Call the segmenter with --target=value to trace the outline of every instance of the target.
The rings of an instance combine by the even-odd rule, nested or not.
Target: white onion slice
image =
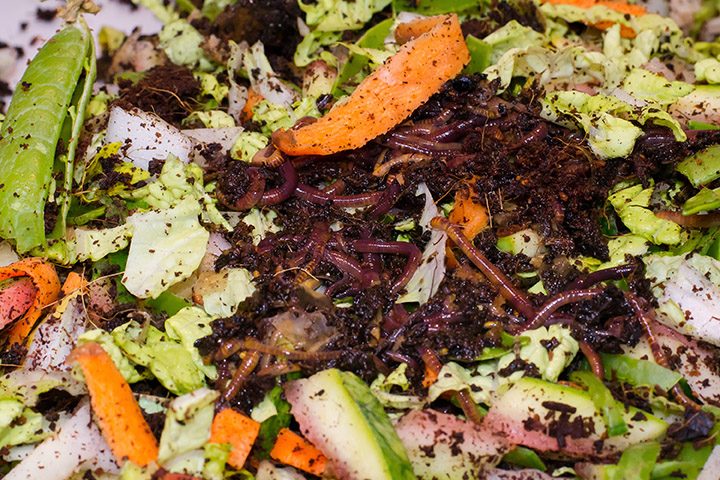
[[[243,129],[242,127],[222,127],[220,128],[203,128],[182,130],[181,133],[201,144],[207,144],[216,143],[221,145],[223,152],[227,152],[232,148]]]
[[[117,106],[111,107],[106,139],[106,143],[123,142],[121,153],[131,161],[137,167],[147,170],[150,162],[154,160],[165,160],[169,154],[173,154],[186,164],[190,162],[194,146],[193,140],[183,134],[180,130],[154,115],[135,109],[128,111]]]

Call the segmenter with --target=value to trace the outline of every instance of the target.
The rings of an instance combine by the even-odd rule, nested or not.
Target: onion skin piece
[[[350,149],[359,148],[378,136],[387,132],[407,117],[443,86],[445,82],[455,77],[471,59],[456,14],[441,16],[436,22],[425,23],[431,29],[407,43],[383,65],[379,67],[358,86],[346,102],[333,108],[328,114],[312,124],[289,130],[279,130],[273,133],[272,141],[276,148],[289,155],[327,155]]]

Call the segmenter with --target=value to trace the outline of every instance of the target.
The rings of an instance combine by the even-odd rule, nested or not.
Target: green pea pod
[[[65,220],[69,206],[69,192],[71,185],[74,154],[84,117],[84,108],[90,96],[96,70],[92,36],[85,22],[81,19],[66,26],[45,44],[28,66],[14,94],[0,133],[0,236],[14,242],[21,253],[45,244],[45,205],[51,192],[59,210],[55,231],[57,236],[64,232]],[[59,141],[64,130],[66,150],[57,152],[61,173],[61,184],[56,188],[53,172]]]

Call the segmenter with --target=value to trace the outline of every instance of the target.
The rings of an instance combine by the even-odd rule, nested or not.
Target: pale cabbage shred
[[[678,123],[667,114],[667,106],[693,90],[692,84],[665,81],[659,76],[638,68],[659,51],[670,52],[695,64],[697,79],[720,84],[720,61],[711,55],[692,49],[671,20],[652,15],[629,19],[603,7],[581,10],[570,6],[545,4],[541,8],[549,23],[544,34],[512,22],[482,40],[492,47],[487,75],[507,88],[514,76],[538,77],[543,84],[595,82],[600,94],[594,97],[574,91],[550,93],[543,101],[545,118],[585,130],[594,153],[605,157],[626,156],[641,131],[630,120],[643,124],[648,120],[671,127],[680,141],[686,138]],[[171,471],[186,471],[214,479],[224,478],[228,446],[207,444],[216,392],[205,388],[205,378],[215,379],[215,368],[204,365],[193,342],[211,332],[209,323],[217,315],[228,316],[254,289],[251,272],[234,268],[221,290],[206,300],[206,309],[187,307],[165,321],[166,333],[132,321],[110,332],[89,329],[76,340],[80,343],[96,340],[107,350],[129,383],[142,379],[135,366],[143,365],[170,391],[178,396],[168,406],[143,396],[140,403],[149,411],[168,411],[160,446],[160,462]],[[88,259],[97,260],[130,244],[128,267],[122,282],[137,297],[157,297],[173,284],[191,275],[205,254],[208,233],[199,220],[231,229],[204,188],[201,169],[192,164],[186,166],[170,155],[158,179],[121,195],[146,201],[150,210],[132,215],[125,225],[105,230],[75,229],[57,249],[57,260],[69,264]],[[556,325],[525,332],[518,349],[484,361],[471,370],[451,361],[444,366],[427,399],[395,393],[409,388],[404,363],[388,376],[380,375],[370,387],[383,405],[401,409],[422,407],[444,393],[470,388],[474,401],[488,405],[523,375],[521,371],[504,378],[496,373],[516,357],[536,366],[544,379],[554,382],[579,350],[567,328]],[[646,265],[656,282],[664,313],[685,331],[715,343],[720,341],[717,328],[708,327],[705,310],[710,317],[720,299],[720,262],[697,255],[686,257],[646,256]],[[248,47],[233,46],[237,50],[226,69],[247,75],[268,99],[254,107],[255,119],[264,125],[263,133],[242,132],[231,153],[245,162],[268,143],[269,133],[278,128],[291,126],[298,117],[319,114],[311,98],[302,98],[276,77],[263,53],[262,43]],[[80,394],[84,386],[67,373],[20,369],[1,378],[0,387],[6,397],[0,401],[1,445],[6,446],[31,444],[51,435],[50,423],[31,409],[39,393],[56,387]],[[649,243],[681,243],[684,233],[675,223],[654,218],[648,206],[652,190],[630,185],[616,191],[609,201],[632,233],[611,241],[611,263],[601,266],[586,258],[589,269],[601,268],[621,263],[626,252],[643,256]],[[307,65],[313,57],[337,62],[324,48],[338,41],[343,30],[363,27],[373,14],[389,4],[389,0],[342,1],[322,0],[313,6],[300,4],[305,13],[306,35],[295,57],[298,66]],[[204,94],[219,103],[238,89],[233,79],[229,87],[219,84],[214,75],[218,68],[202,49],[203,37],[171,8],[156,0],[134,0],[152,10],[165,23],[159,45],[174,63],[195,69]],[[609,20],[616,23],[604,33],[601,51],[561,39],[567,32],[566,22]],[[693,275],[709,289],[707,305],[694,307],[695,317],[685,318],[680,307],[688,297],[682,291],[683,282]],[[276,232],[275,212],[254,210],[240,220],[254,226],[255,244],[268,232]],[[209,128],[235,126],[237,119],[219,109],[192,114]],[[427,301],[442,279],[442,274],[423,288],[414,276],[405,301]],[[391,44],[386,52],[345,45],[356,53],[373,57],[375,66],[394,51]],[[148,470],[127,463],[120,474],[121,479],[147,478]],[[265,400],[252,413],[258,420],[272,417],[277,410]],[[444,249],[432,240],[424,257],[442,258]],[[630,26],[639,34],[632,40],[620,38],[620,25]],[[558,344],[551,356],[540,341],[555,338]],[[208,2],[207,11],[220,11],[228,1]],[[437,212],[425,188],[426,208],[433,217]],[[619,89],[630,95],[632,105],[613,96]],[[9,424],[21,416],[25,419],[12,429]],[[428,261],[427,267],[437,272],[440,265]],[[61,316],[68,303],[64,302],[56,314]],[[39,386],[29,394],[28,384]],[[108,103],[100,94],[98,105]],[[667,285],[678,285],[670,293]],[[633,107],[643,107],[639,115]]]

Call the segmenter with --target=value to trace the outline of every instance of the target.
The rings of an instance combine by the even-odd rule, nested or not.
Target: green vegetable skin
[[[291,410],[306,437],[323,451],[334,464],[340,478],[362,478],[403,480],[416,478],[404,448],[385,411],[364,382],[352,373],[329,368],[306,379],[292,381],[285,385],[285,393],[292,406]]]
[[[69,146],[63,182],[67,188],[67,179],[72,173],[72,155],[83,120],[84,106],[91,93],[90,88],[94,80],[95,64],[91,34],[85,22],[81,20],[66,26],[44,45],[29,65],[13,97],[0,133],[0,236],[15,242],[18,252],[23,253],[44,244],[46,238],[45,234],[44,207],[52,187],[52,176],[56,150],[76,89],[80,89],[78,109],[73,112],[72,140],[68,139]],[[86,67],[88,71],[85,82],[78,85],[79,80]],[[64,219],[60,218],[59,230],[64,234]],[[68,203],[63,203],[60,217],[67,211]]]

